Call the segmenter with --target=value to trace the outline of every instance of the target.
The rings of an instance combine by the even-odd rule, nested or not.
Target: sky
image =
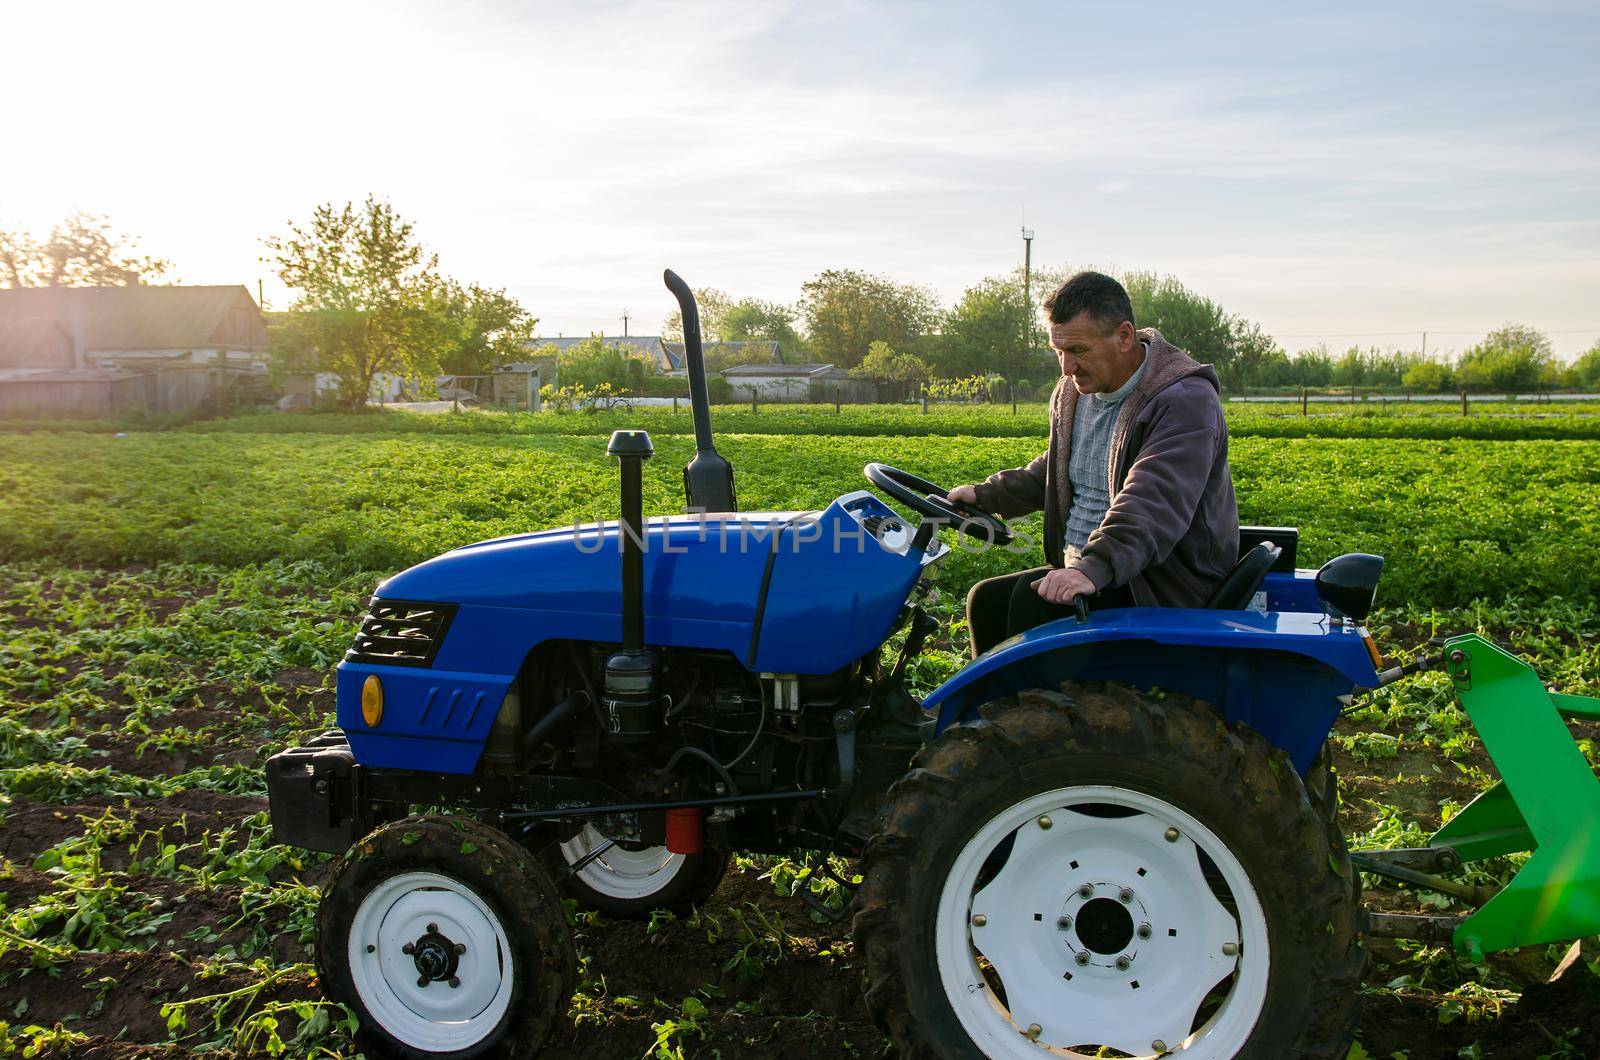
[[[654,333],[673,306],[659,273],[670,266],[696,286],[789,303],[819,270],[852,267],[930,286],[949,304],[968,285],[1021,263],[1023,223],[1035,231],[1035,263],[1162,271],[1265,327],[1286,348],[1372,344],[1460,350],[1506,320],[1542,327],[1569,356],[1600,337],[1600,4],[1349,3],[1298,13],[1289,5],[1125,3],[488,3],[86,3],[3,0],[0,31],[11,104],[0,110],[0,227],[43,231],[74,209],[105,214],[189,283],[264,283],[269,304],[286,304],[260,243],[325,202],[387,198],[456,279],[507,288],[539,317],[541,334],[620,333]]]

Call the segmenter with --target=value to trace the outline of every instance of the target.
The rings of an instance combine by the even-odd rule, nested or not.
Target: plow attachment
[[[1600,722],[1600,699],[1548,692],[1530,667],[1478,635],[1454,636],[1445,643],[1443,661],[1460,700],[1502,778],[1449,821],[1422,850],[1360,851],[1353,860],[1363,870],[1435,889],[1480,907],[1461,918],[1373,915],[1373,934],[1448,940],[1460,954],[1479,964],[1487,953],[1522,946],[1569,940],[1600,933],[1600,782],[1564,722],[1572,718]],[[1532,856],[1505,886],[1492,891],[1445,880],[1421,870],[1453,871],[1465,862],[1530,851]]]

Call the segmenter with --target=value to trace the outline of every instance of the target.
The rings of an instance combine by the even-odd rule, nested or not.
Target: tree
[[[923,382],[931,378],[932,372],[928,364],[915,354],[894,351],[889,344],[880,339],[871,343],[867,354],[859,365],[850,370],[850,374],[862,378],[903,383]]]
[[[1325,387],[1331,384],[1333,372],[1333,358],[1323,343],[1316,347],[1299,351],[1293,359],[1293,385],[1311,388]]]
[[[347,406],[360,408],[367,401],[374,378],[381,372],[423,379],[437,374],[439,351],[458,348],[467,338],[466,321],[453,309],[450,288],[439,276],[436,257],[426,253],[414,237],[412,225],[398,216],[391,206],[370,196],[363,206],[326,204],[317,207],[307,225],[290,225],[289,235],[265,240],[283,283],[297,293],[274,345],[285,354],[292,369],[333,372],[337,377],[339,398]]]
[[[731,298],[724,292],[715,288],[706,288],[693,291],[695,299],[703,341],[708,343],[723,340],[723,318],[733,306]],[[662,324],[662,337],[668,341],[677,342],[684,341],[681,311],[674,309]]]
[[[463,288],[451,280],[444,283],[446,311],[462,338],[451,348],[440,352],[440,368],[444,373],[456,375],[486,375],[502,364],[521,359],[526,355],[526,344],[538,322],[517,300],[507,295],[505,291],[485,288],[475,284]]]
[[[607,385],[619,392],[634,393],[655,370],[654,364],[631,347],[606,342],[602,336],[595,335],[557,354],[553,345],[536,352],[535,356],[552,355],[557,357],[558,377],[562,385],[591,389]]]
[[[1452,374],[1449,366],[1433,360],[1418,360],[1407,368],[1402,378],[1402,383],[1406,388],[1427,392],[1435,392],[1443,390],[1452,383]]]
[[[136,240],[112,234],[107,218],[79,211],[55,226],[46,240],[35,240],[26,230],[0,231],[0,288],[125,286],[165,275],[171,267],[169,262],[135,253]]]
[[[931,291],[917,285],[899,284],[888,279],[852,270],[826,270],[803,285],[798,309],[805,326],[807,344],[817,358],[849,369],[863,361],[873,340],[882,340],[899,349],[913,349],[921,338],[930,333],[940,314],[937,300]]]
[[[1597,341],[1588,351],[1578,357],[1573,364],[1565,372],[1563,378],[1565,385],[1575,388],[1592,388],[1600,386],[1600,341]]]
[[[1481,343],[1465,351],[1458,366],[1457,377],[1461,385],[1472,389],[1492,391],[1511,391],[1558,383],[1559,379],[1553,348],[1547,336],[1535,329],[1524,325],[1507,324],[1488,334]]]
[[[1199,361],[1214,364],[1224,377],[1230,374],[1235,340],[1235,323],[1217,303],[1190,290],[1175,278],[1143,271],[1125,273],[1122,279],[1133,306],[1136,323],[1141,327],[1154,327],[1169,341],[1187,351]]]
[[[1012,274],[989,277],[966,289],[945,318],[942,339],[936,350],[930,352],[930,359],[941,375],[958,376],[994,371],[1013,381],[1022,376],[1051,372],[1050,356],[1044,351],[1049,341],[1037,323],[1038,306],[1025,304],[1022,271]],[[1029,323],[1033,321],[1032,342],[1027,346]]]
[[[782,353],[796,352],[804,346],[794,327],[796,312],[793,306],[767,302],[753,298],[744,298],[733,304],[721,315],[719,339],[725,342],[743,342],[760,341],[775,342]]]

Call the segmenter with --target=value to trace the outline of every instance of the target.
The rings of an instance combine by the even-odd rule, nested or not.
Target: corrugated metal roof
[[[0,367],[72,367],[72,336],[54,319],[45,315],[0,315]]]
[[[743,364],[724,369],[722,375],[787,377],[810,376],[821,373],[833,368],[832,364],[811,363],[809,364]]]
[[[77,316],[81,313],[85,351],[182,350],[201,348],[266,349],[267,336],[259,308],[243,285],[207,286],[134,286],[122,287],[68,288],[27,288],[0,290],[0,320],[41,317],[55,320],[70,335],[74,334]]]

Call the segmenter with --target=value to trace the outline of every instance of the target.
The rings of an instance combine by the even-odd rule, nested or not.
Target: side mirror
[[[1376,590],[1384,563],[1382,556],[1362,553],[1353,553],[1337,557],[1324,564],[1317,573],[1315,580],[1316,593],[1334,617],[1348,618],[1358,623],[1363,622],[1371,611]]]

